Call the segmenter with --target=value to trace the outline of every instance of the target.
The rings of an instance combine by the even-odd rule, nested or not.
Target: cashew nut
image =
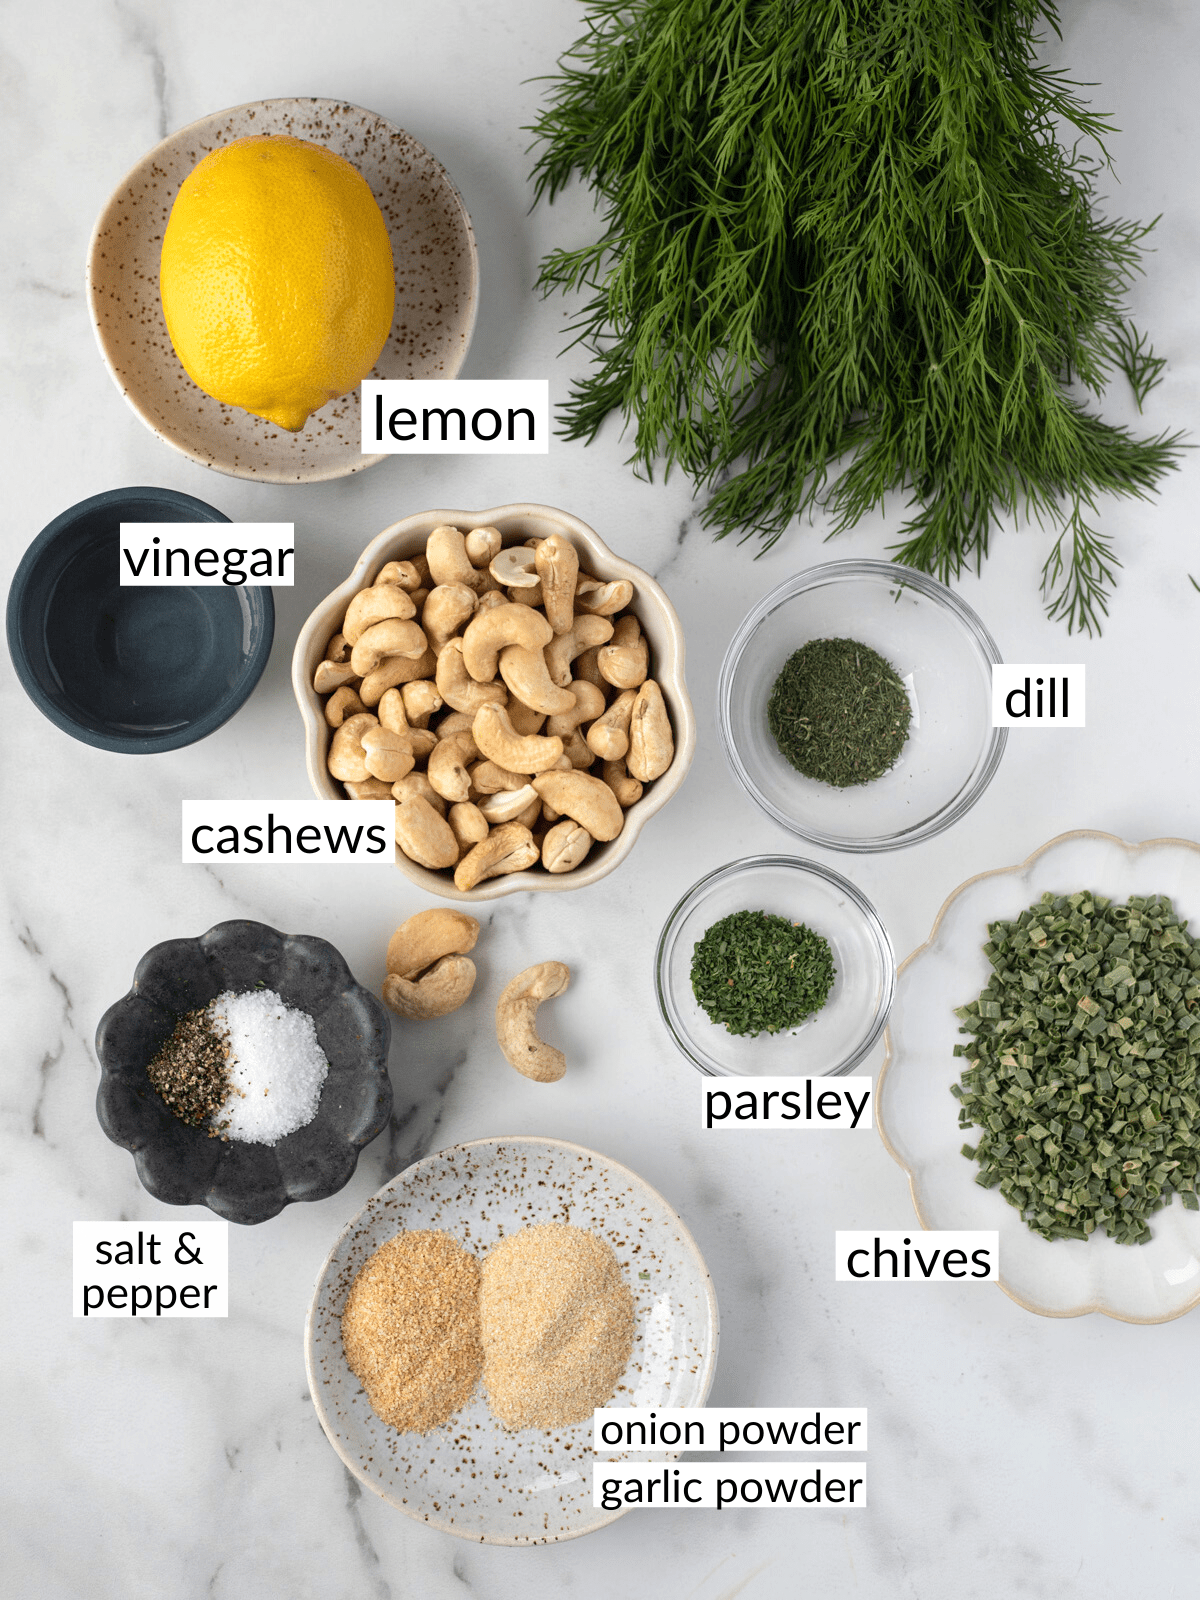
[[[530,607],[540,607],[543,602],[543,597],[541,584],[539,579],[532,587],[512,586],[506,592],[510,602]]]
[[[400,689],[391,686],[380,698],[375,713],[383,727],[401,735],[407,735],[411,732]]]
[[[432,649],[438,655],[449,639],[471,618],[475,609],[477,597],[472,589],[461,583],[442,584],[430,591],[421,612],[421,623]]]
[[[661,776],[670,766],[675,753],[670,722],[659,686],[654,680],[647,678],[639,689],[632,713],[627,761],[629,772],[637,779],[646,782]]]
[[[463,656],[464,642],[460,637],[449,640],[436,659],[436,686],[444,701],[455,710],[475,714],[483,705],[494,702],[503,705],[507,703],[507,691],[501,683],[476,681],[467,671]]]
[[[516,732],[522,735],[539,733],[546,719],[544,714],[535,711],[518,698],[510,701],[507,708],[511,722]]]
[[[418,793],[400,786],[407,780],[402,780],[392,790],[396,798],[395,817],[395,833],[397,843],[406,856],[424,867],[435,870],[452,866],[458,861],[459,847],[450,826],[431,804]]]
[[[326,650],[325,659],[339,665],[347,663],[350,657],[350,646],[343,633],[338,632],[330,640]]]
[[[532,588],[540,584],[536,568],[536,552],[527,546],[512,546],[500,551],[490,563],[489,570],[494,579],[504,587]]]
[[[387,689],[408,682],[431,677],[436,669],[436,658],[432,650],[426,649],[424,653],[415,658],[398,655],[388,657],[373,671],[364,678],[358,691],[364,703],[369,706],[377,704]]]
[[[465,537],[464,544],[467,555],[473,566],[477,568],[485,568],[497,556],[502,547],[502,536],[498,529],[489,525],[471,530]]]
[[[433,731],[437,739],[449,738],[460,731],[471,732],[475,713],[470,711],[451,710],[441,718]]]
[[[568,688],[575,697],[575,706],[565,713],[550,716],[546,725],[546,734],[566,737],[572,733],[583,723],[591,723],[605,712],[605,696],[602,690],[584,680],[572,680]]]
[[[356,681],[358,677],[349,661],[342,663],[335,663],[329,660],[322,660],[317,666],[314,676],[314,689],[319,694],[325,695]]]
[[[604,582],[581,573],[578,578],[574,603],[577,611],[585,614],[611,616],[623,610],[631,604],[634,594],[633,584],[627,580]]]
[[[593,841],[589,832],[572,819],[565,818],[547,831],[542,844],[542,863],[550,873],[560,873],[572,870],[584,860],[590,849]]]
[[[480,596],[476,608],[476,615],[499,606],[509,603],[505,592],[500,589],[491,589]]]
[[[538,860],[539,852],[528,827],[514,821],[492,828],[486,838],[472,848],[458,863],[454,876],[455,885],[462,891],[470,890],[486,878],[523,870]]]
[[[498,824],[521,819],[522,814],[535,802],[540,810],[540,797],[527,781],[520,789],[513,791],[499,791],[481,798],[476,807],[490,825]]]
[[[427,728],[430,717],[443,707],[444,702],[432,680],[417,680],[404,685],[402,692],[403,711],[409,724],[414,728]]]
[[[327,759],[328,770],[336,778],[342,781],[362,781],[374,775],[367,769],[361,735],[368,729],[378,726],[377,719],[369,713],[362,713],[345,719],[333,735]]]
[[[542,648],[530,649],[517,644],[510,644],[501,650],[498,661],[499,672],[508,688],[516,698],[529,708],[543,714],[561,715],[570,711],[575,704],[575,696],[568,688],[556,686],[551,680]],[[526,612],[525,615],[538,616],[537,612]]]
[[[541,1040],[536,1031],[537,1010],[541,1003],[561,995],[570,982],[570,969],[562,962],[548,961],[529,968],[512,979],[502,992],[497,1003],[495,1021],[498,1044],[507,1060],[522,1074],[538,1082],[555,1082],[563,1077],[566,1066],[565,1054]]]
[[[480,931],[480,923],[473,917],[460,911],[440,907],[419,912],[410,917],[395,930],[388,944],[385,963],[387,973],[411,979],[448,955],[466,955],[475,947]]]
[[[422,587],[428,575],[428,570],[422,558],[415,560],[393,561],[386,563],[374,580],[375,585],[394,584],[410,594]]]
[[[410,595],[397,585],[377,583],[374,587],[362,590],[352,598],[343,623],[342,632],[347,643],[353,647],[368,628],[379,622],[392,619],[409,620],[415,616],[415,607]]]
[[[564,743],[564,754],[569,760],[572,767],[585,771],[591,768],[595,760],[595,755],[577,728],[567,738]]]
[[[648,643],[642,635],[637,617],[627,616],[619,619],[612,636],[612,642],[600,649],[598,656],[598,667],[603,677],[611,684],[621,690],[638,687],[646,678],[648,671]]]
[[[506,770],[523,774],[541,773],[554,767],[563,752],[563,742],[560,738],[537,735],[522,736],[517,734],[504,708],[496,705],[483,705],[476,715],[472,730],[476,745],[482,755]]]
[[[369,775],[391,784],[406,776],[414,767],[415,759],[410,739],[403,735],[381,725],[366,729],[361,735],[365,763]]]
[[[446,816],[447,803],[431,785],[425,771],[414,771],[392,785],[390,792],[392,797],[398,801],[403,800],[406,796],[414,794],[423,799],[442,817]]]
[[[325,703],[324,712],[327,723],[333,728],[337,729],[348,716],[365,713],[366,709],[354,689],[345,685],[336,689]]]
[[[468,672],[477,682],[489,682],[496,677],[499,652],[508,645],[521,645],[529,649],[540,650],[554,635],[546,616],[528,607],[508,603],[485,610],[473,617],[462,637],[463,658]]]
[[[468,801],[451,804],[447,818],[461,850],[464,854],[488,835],[489,823],[474,803]]]
[[[429,757],[426,770],[430,783],[443,798],[452,803],[464,802],[468,799],[471,781],[467,769],[467,763],[474,760],[478,753],[471,733],[463,732],[437,742]]]
[[[613,624],[605,618],[582,615],[576,618],[571,628],[564,634],[555,636],[545,647],[545,656],[552,682],[565,687],[571,680],[571,666],[576,657],[590,647],[604,644],[613,636]]]
[[[597,660],[600,646],[592,646],[581,653],[572,664],[573,681],[588,681],[605,692],[610,687],[600,673]]]
[[[629,808],[641,798],[643,791],[643,783],[628,775],[625,759],[606,760],[603,767],[603,780],[612,790],[622,808]]]
[[[352,800],[387,800],[393,798],[392,786],[386,782],[374,777],[369,777],[361,781],[347,780],[343,785]]]
[[[428,538],[425,552],[430,575],[435,585],[450,584],[464,584],[478,594],[490,586],[487,573],[478,571],[472,564],[466,550],[464,536],[458,529],[448,525],[442,525],[432,530]]]
[[[542,802],[536,794],[526,808],[518,814],[514,821],[524,826],[531,831],[537,826],[540,820],[542,811]],[[540,842],[535,839],[533,848],[540,851]]]
[[[534,777],[532,783],[539,796],[555,810],[581,824],[596,840],[607,841],[618,837],[624,822],[623,812],[612,791],[603,781],[577,769],[571,772],[557,771],[544,772]]]
[[[385,977],[382,992],[384,1001],[392,1010],[408,1020],[419,1021],[428,1020],[448,1014],[460,1008],[471,994],[476,978],[476,967],[470,959],[461,955],[446,955],[415,981],[391,973]]]
[[[419,624],[414,621],[391,618],[368,626],[353,647],[350,661],[357,676],[365,677],[371,673],[388,657],[397,656],[412,659],[422,656],[428,647],[428,642]]]
[[[586,735],[587,744],[594,753],[605,761],[614,761],[625,757],[629,747],[629,732],[631,718],[638,691],[630,689],[621,693],[604,713],[593,722]]]
[[[573,625],[575,614],[574,604],[578,561],[576,549],[565,536],[556,532],[541,542],[535,550],[535,563],[538,576],[541,581],[545,613],[555,635],[565,634]]]
[[[478,762],[468,770],[473,788],[480,794],[487,795],[503,792],[510,792],[521,788],[528,783],[528,775],[515,773],[499,766],[494,762],[486,759]]]

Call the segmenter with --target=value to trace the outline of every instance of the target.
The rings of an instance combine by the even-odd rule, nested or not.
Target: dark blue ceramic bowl
[[[121,587],[119,581],[119,528],[121,521],[180,522],[230,520],[202,501],[166,488],[132,487],[95,495],[59,515],[29,546],[12,581],[7,608],[7,643],[20,682],[39,709],[64,732],[93,747],[133,754],[171,751],[209,736],[241,708],[266,668],[275,628],[271,588],[242,586],[186,587]]]
[[[313,936],[286,935],[255,921],[222,922],[200,937],[172,940],[153,947],[138,963],[131,990],[106,1011],[95,1036],[101,1074],[96,1103],[99,1122],[110,1139],[133,1153],[140,1181],[152,1195],[169,1204],[203,1204],[223,1218],[246,1225],[267,1220],[292,1201],[323,1199],[343,1188],[354,1172],[359,1152],[388,1125],[393,1095],[387,1067],[391,1026],[383,1002],[357,983],[338,950]],[[181,1015],[204,1006],[224,991],[249,992],[259,987],[277,992],[286,1003],[312,1016],[329,1069],[314,1120],[270,1146],[219,1140],[175,1117],[150,1083],[145,1070]]]

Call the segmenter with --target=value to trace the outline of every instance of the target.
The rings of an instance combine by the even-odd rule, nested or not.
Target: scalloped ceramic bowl
[[[566,1222],[595,1231],[612,1246],[634,1298],[636,1325],[631,1360],[610,1406],[689,1407],[705,1405],[715,1371],[719,1335],[717,1303],[710,1276],[691,1234],[668,1202],[638,1176],[612,1159],[572,1143],[530,1136],[474,1140],[431,1155],[395,1177],[347,1224],[319,1272],[306,1327],[306,1370],[317,1418],[344,1465],[366,1486],[414,1519],[476,1542],[516,1545],[546,1544],[593,1532],[624,1514],[592,1507],[592,1419],[556,1430],[507,1430],[493,1417],[479,1392],[448,1424],[425,1435],[401,1434],[378,1419],[346,1363],[340,1332],[341,1313],[356,1273],[376,1249],[403,1229],[440,1229],[481,1255],[501,1237],[529,1224]]]
[[[674,731],[675,757],[666,773],[647,787],[644,796],[625,812],[624,828],[615,840],[594,845],[581,867],[556,875],[532,869],[487,880],[469,892],[456,889],[451,871],[439,872],[420,867],[397,851],[397,866],[419,887],[432,894],[463,901],[483,901],[524,890],[565,891],[590,885],[614,870],[630,852],[646,822],[668,802],[682,784],[695,752],[696,724],[684,677],[685,648],[681,623],[665,592],[645,571],[615,555],[588,524],[565,512],[537,504],[512,504],[476,512],[440,509],[415,514],[386,528],[366,548],[348,578],[320,603],[300,630],[293,655],[292,685],[305,727],[307,771],[316,797],[349,803],[341,785],[328,772],[326,761],[332,731],[325,720],[322,701],[313,688],[313,676],[355,593],[369,585],[386,562],[422,554],[430,531],[444,522],[464,529],[489,525],[499,529],[507,545],[560,532],[572,540],[586,568],[605,581],[626,578],[634,584],[635,598],[632,607],[650,644],[653,675],[661,688]]]
[[[131,990],[106,1011],[95,1036],[101,1075],[96,1113],[107,1137],[133,1153],[141,1184],[156,1198],[170,1204],[201,1204],[230,1221],[247,1224],[265,1221],[293,1201],[323,1199],[343,1188],[353,1174],[359,1153],[387,1124],[393,1100],[387,1064],[391,1028],[383,1003],[357,983],[337,949],[317,937],[284,934],[254,921],[227,921],[196,938],[171,940],[153,947],[139,962]],[[329,1068],[314,1120],[270,1146],[219,1140],[177,1118],[148,1083],[145,1068],[183,1013],[206,1005],[225,989],[245,993],[261,985],[313,1018]]]
[[[1071,1317],[1095,1311],[1132,1323],[1159,1323],[1181,1315],[1200,1302],[1200,1212],[1185,1211],[1178,1199],[1149,1219],[1153,1237],[1147,1245],[1125,1247],[1098,1233],[1087,1240],[1045,1240],[1031,1231],[998,1191],[975,1184],[976,1165],[959,1153],[968,1132],[958,1128],[958,1104],[949,1091],[961,1070],[952,1048],[963,1039],[953,1010],[978,996],[992,972],[983,948],[989,921],[1013,919],[1048,891],[1062,895],[1086,889],[1120,900],[1136,895],[1163,894],[1200,930],[1200,844],[1168,838],[1132,845],[1108,834],[1080,830],[1051,840],[1021,865],[973,877],[953,892],[939,913],[929,940],[903,962],[886,1037],[888,1054],[877,1085],[876,1117],[885,1146],[907,1172],[918,1218],[925,1229],[998,1229],[1000,1236],[1000,1287],[1024,1308],[1048,1316]]]
[[[160,439],[195,462],[231,476],[277,483],[317,482],[362,471],[388,458],[362,452],[360,388],[321,406],[298,435],[210,397],[188,379],[167,333],[158,288],[162,236],[179,187],[196,163],[213,149],[251,134],[289,135],[322,145],[347,159],[367,181],[388,225],[396,271],[396,302],[391,331],[371,378],[452,379],[462,368],[474,327],[478,298],[478,261],[472,226],[461,197],[444,168],[414,137],[372,112],[342,101],[303,96],[251,102],[212,114],[176,131],[145,155],[119,184],[96,221],[87,257],[87,297],[96,340],[111,377],[136,415]]]

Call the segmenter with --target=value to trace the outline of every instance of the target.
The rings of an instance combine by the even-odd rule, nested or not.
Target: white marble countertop
[[[128,411],[96,355],[81,286],[92,219],[122,175],[159,137],[205,113],[252,99],[294,93],[346,97],[408,128],[448,166],[476,223],[482,270],[481,316],[464,377],[548,376],[560,400],[581,356],[558,357],[568,308],[530,293],[536,260],[551,243],[588,237],[589,205],[578,192],[529,216],[526,140],[543,74],[576,33],[581,11],[562,0],[418,7],[407,0],[158,6],[150,0],[50,0],[7,10],[0,119],[7,156],[1,407],[7,460],[4,586],[28,541],[63,507],[106,488],[146,482],[207,498],[235,520],[294,520],[301,554],[297,587],[277,592],[276,649],[245,711],[207,741],[172,755],[132,759],[85,748],[44,722],[3,664],[6,1047],[0,1161],[4,1206],[4,1593],[40,1597],[237,1597],[670,1596],[685,1600],[850,1595],[873,1599],[1190,1593],[1198,1524],[1187,1429],[1197,1315],[1155,1327],[1033,1317],[996,1289],[834,1284],[833,1230],[914,1225],[906,1181],[877,1138],[705,1140],[695,1125],[695,1075],[661,1028],[650,983],[654,941],[669,907],[699,874],[740,854],[796,848],[736,788],[714,737],[714,682],[725,645],[748,606],[791,571],[833,556],[880,556],[901,519],[872,517],[831,548],[803,529],[765,555],[709,542],[683,480],[651,485],[633,478],[615,426],[589,447],[556,443],[547,458],[394,460],[340,483],[284,489],[209,474],[161,445]],[[251,1229],[232,1227],[229,1321],[79,1321],[68,1314],[72,1220],[174,1216],[140,1189],[129,1154],[106,1141],[95,1120],[94,1025],[150,944],[241,916],[330,939],[364,982],[377,983],[386,936],[425,900],[397,875],[179,864],[181,798],[308,797],[300,723],[289,686],[290,647],[302,621],[379,529],[416,509],[525,500],[567,507],[664,583],[684,622],[701,743],[688,783],[615,875],[575,896],[515,896],[486,906],[478,1004],[426,1034],[395,1029],[396,1116],[342,1193]],[[350,1479],[321,1433],[306,1392],[301,1333],[316,1271],[343,1223],[380,1184],[423,1153],[460,1140],[520,1131],[590,1144],[639,1171],[679,1209],[707,1257],[724,1324],[714,1404],[869,1406],[871,1503],[863,1513],[635,1513],[580,1543],[519,1550],[473,1546],[414,1523]],[[1010,660],[1083,660],[1090,674],[1086,731],[1016,736],[979,806],[946,835],[901,853],[829,860],[876,904],[901,956],[923,940],[945,895],[970,873],[1014,862],[1062,830],[1095,826],[1129,838],[1200,835],[1195,693],[1197,464],[1190,457],[1153,504],[1105,503],[1102,517],[1125,566],[1104,638],[1071,640],[1041,617],[1035,590],[1045,537],[1001,532],[983,578],[959,583]],[[1199,12],[1187,1],[1062,0],[1064,41],[1052,54],[1116,116],[1114,212],[1161,221],[1131,303],[1170,365],[1143,426],[1200,433],[1200,331],[1196,290]],[[574,1068],[553,1090],[520,1080],[495,1056],[488,1005],[509,972],[550,955],[571,963],[577,980],[556,1024]],[[1105,411],[1137,420],[1119,383]]]

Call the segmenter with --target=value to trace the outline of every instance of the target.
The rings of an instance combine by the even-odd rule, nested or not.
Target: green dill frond
[[[1057,537],[1043,576],[1047,608],[1072,628],[1097,629],[1119,562],[1089,520],[1101,491],[1147,497],[1179,459],[1180,435],[1142,439],[1087,412],[1069,385],[1099,396],[1115,367],[1125,371],[1140,408],[1165,366],[1131,322],[1124,302],[1149,225],[1100,216],[1095,185],[1106,169],[1111,120],[1090,110],[1064,73],[1036,62],[1039,20],[1058,32],[1056,8],[1045,0],[651,0],[593,0],[583,36],[562,60],[535,126],[535,196],[551,200],[577,175],[593,189],[603,224],[599,240],[582,250],[553,252],[541,264],[539,287],[585,297],[570,331],[594,362],[559,417],[567,438],[590,440],[613,411],[632,433],[632,461],[647,474],[680,466],[709,497],[701,517],[717,534],[775,542],[795,520],[823,506],[840,532],[903,491],[911,512],[894,549],[898,559],[944,578],[980,565],[1001,519],[1034,518]],[[1099,159],[1059,143],[1062,126],[1093,142]]]

